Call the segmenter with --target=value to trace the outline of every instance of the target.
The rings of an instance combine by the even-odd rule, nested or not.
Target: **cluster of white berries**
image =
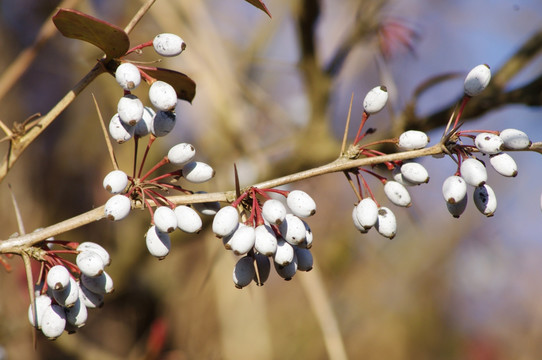
[[[486,184],[487,176],[485,164],[472,155],[473,150],[490,156],[490,163],[499,174],[506,176],[515,176],[518,168],[512,157],[502,150],[519,150],[527,148],[530,144],[530,140],[525,133],[514,129],[506,129],[500,133],[482,132],[475,136],[468,134],[475,141],[472,146],[457,143],[467,132],[457,131],[459,118],[465,105],[471,97],[478,95],[488,86],[491,78],[489,65],[483,64],[475,67],[467,75],[464,82],[464,96],[461,109],[458,114],[451,133],[455,138],[446,144],[457,156],[460,167],[455,175],[450,177],[444,182],[442,191],[450,213],[457,218],[464,211],[467,203],[467,184],[474,186],[474,201],[478,209],[487,216],[491,216],[495,211],[497,202],[493,190]],[[392,172],[392,181],[364,169],[357,169],[356,176],[361,177],[361,172],[366,172],[379,178],[384,184],[384,193],[395,206],[407,207],[411,205],[411,197],[406,187],[427,183],[430,175],[421,164],[414,162],[394,162],[386,164]],[[378,205],[368,187],[367,183],[363,179],[363,186],[368,194],[353,209],[352,216],[355,227],[364,234],[373,226],[382,235],[391,239],[396,235],[397,227],[396,217],[389,208]],[[366,135],[360,135],[363,125],[369,116],[382,110],[388,99],[387,90],[383,85],[370,90],[364,100],[364,114],[354,145]],[[423,131],[409,130],[400,135],[396,145],[403,151],[422,149],[430,142],[428,137]],[[363,146],[355,148],[357,156],[365,155],[374,156],[376,152]],[[360,181],[360,194],[364,195]]]
[[[168,153],[154,169],[170,163],[181,168],[172,172],[147,180],[146,176],[139,178],[137,182],[120,170],[115,170],[106,175],[103,182],[104,188],[114,195],[106,202],[104,210],[105,216],[111,220],[120,220],[126,217],[130,212],[132,205],[131,197],[143,199],[150,196],[158,206],[153,213],[151,207],[145,202],[152,215],[152,225],[146,234],[146,244],[150,253],[161,260],[169,253],[171,246],[169,234],[177,228],[187,233],[198,233],[202,227],[202,221],[198,213],[191,207],[184,205],[175,206],[168,203],[167,199],[154,189],[188,191],[177,185],[162,181],[167,177],[176,178],[181,177],[192,183],[202,183],[211,179],[215,173],[212,167],[204,162],[194,160],[196,151],[193,145],[186,143],[180,143],[170,148]]]
[[[361,173],[366,172],[380,179],[384,186],[384,192],[388,199],[396,206],[407,207],[411,206],[411,197],[406,187],[423,184],[429,182],[429,175],[426,169],[421,164],[414,162],[399,162],[395,163],[387,163],[389,169],[393,170],[391,179],[387,179],[368,170],[360,168],[353,171],[360,181],[363,177]],[[392,239],[397,234],[397,221],[393,212],[390,208],[377,204],[366,182],[363,180],[360,184],[359,194],[367,193],[353,208],[352,215],[354,226],[362,233],[366,233],[373,227],[383,236]],[[388,99],[388,93],[385,86],[377,86],[370,90],[365,97],[363,102],[364,110],[362,121],[354,142],[354,156],[366,155],[371,156],[378,155],[378,153],[364,146],[355,145],[372,131],[360,133],[368,117],[379,112],[385,107]],[[423,131],[409,130],[402,134],[397,141],[397,146],[403,151],[425,148],[429,142],[429,138]]]
[[[98,308],[102,306],[104,301],[104,295],[113,291],[113,282],[111,278],[103,269],[110,264],[110,258],[108,252],[101,246],[93,242],[83,242],[74,250],[77,254],[76,261],[77,266],[72,268],[75,275],[70,272],[66,266],[59,264],[53,266],[47,271],[45,283],[35,295],[35,302],[30,304],[28,311],[28,317],[31,325],[41,330],[48,339],[56,339],[65,331],[72,333],[85,324],[88,314],[87,309]]]
[[[516,129],[506,129],[500,132],[476,131],[477,135],[470,134],[469,131],[457,131],[455,127],[461,114],[461,108],[451,133],[455,139],[446,144],[450,152],[457,154],[458,169],[456,173],[445,180],[443,184],[442,191],[449,212],[455,217],[459,217],[464,211],[467,205],[467,185],[474,187],[473,199],[478,211],[487,216],[492,216],[497,209],[497,199],[494,191],[486,182],[488,177],[485,163],[472,154],[476,151],[489,156],[490,163],[497,173],[507,177],[513,177],[517,175],[517,166],[514,160],[505,150],[523,150],[528,148],[531,142],[526,133]],[[464,82],[464,96],[462,107],[467,103],[468,99],[481,93],[489,84],[491,77],[491,72],[489,66],[485,64],[481,64],[472,69],[467,75]],[[473,145],[466,145],[458,140],[466,137],[473,140]]]
[[[497,209],[497,200],[493,189],[486,183],[488,176],[485,163],[473,155],[461,159],[458,173],[447,178],[443,184],[442,191],[449,212],[456,218],[463,213],[467,205],[467,185],[474,187],[473,199],[478,211],[487,216],[492,216]],[[474,143],[468,150],[477,150],[481,153],[489,156],[489,161],[494,170],[502,176],[515,177],[518,172],[516,163],[512,157],[502,150],[523,150],[529,147],[531,142],[526,133],[516,129],[506,129],[498,133],[481,132],[474,137]],[[466,145],[461,145],[463,149]]]
[[[389,201],[395,205],[401,207],[409,207],[412,203],[411,197],[407,187],[423,184],[429,182],[429,176],[428,172],[423,165],[415,162],[405,162],[395,166],[392,175],[392,180],[384,179],[380,179],[384,184],[384,192]],[[352,212],[352,217],[354,225],[361,233],[367,233],[373,226],[379,234],[390,239],[394,238],[397,232],[397,223],[396,218],[392,210],[387,207],[378,205],[372,197],[369,196],[362,199],[354,208]]]
[[[232,251],[235,255],[244,256],[237,261],[233,271],[233,280],[236,288],[242,288],[250,284],[253,280],[259,285],[263,285],[270,273],[272,259],[277,274],[286,280],[290,280],[297,271],[308,271],[312,269],[313,259],[310,250],[313,239],[312,231],[306,222],[302,219],[313,215],[316,211],[316,205],[313,199],[306,193],[300,190],[285,192],[277,190],[251,188],[233,203],[220,209],[216,214],[213,220],[212,229],[216,236],[222,239],[225,248]],[[279,200],[270,198],[265,192],[276,192],[286,197],[286,204]],[[250,215],[247,219],[243,210],[239,212],[244,206],[250,206]],[[257,194],[263,195],[265,199],[262,207],[256,198]]]
[[[126,94],[119,100],[116,113],[111,119],[109,125],[109,132],[112,138],[121,143],[128,141],[133,137],[143,137],[150,133],[157,137],[165,136],[174,128],[176,121],[175,109],[177,102],[177,94],[175,88],[166,82],[158,80],[152,82],[148,94],[153,107],[144,106],[140,99],[131,93],[141,82],[141,72],[137,66],[129,62],[124,62],[117,67],[115,74],[115,78]],[[158,54],[169,57],[179,55],[186,47],[184,41],[175,34],[158,34],[151,43]]]

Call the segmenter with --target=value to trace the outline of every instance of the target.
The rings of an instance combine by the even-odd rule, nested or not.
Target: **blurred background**
[[[318,203],[318,213],[307,221],[314,232],[314,269],[283,282],[274,272],[264,287],[235,288],[230,277],[237,257],[225,250],[207,226],[198,235],[172,233],[172,251],[163,262],[148,255],[143,238],[150,221],[147,211],[137,212],[119,223],[101,221],[61,235],[62,240],[99,242],[110,251],[113,261],[109,271],[115,282],[115,293],[106,296],[104,308],[90,312],[87,325],[74,335],[64,335],[52,343],[38,333],[36,351],[32,345],[32,329],[27,320],[28,296],[22,260],[10,259],[13,271],[0,273],[0,359],[539,359],[542,355],[541,261],[540,182],[542,160],[537,153],[513,153],[520,169],[517,178],[503,178],[490,169],[488,182],[499,196],[496,215],[486,219],[471,203],[459,220],[450,217],[440,191],[443,180],[456,171],[450,158],[419,160],[430,171],[430,183],[410,189],[414,205],[408,209],[392,207],[399,221],[397,236],[391,241],[372,231],[363,235],[354,230],[350,213],[357,199],[342,174],[332,174],[290,185],[308,192]],[[485,62],[491,66],[494,78],[503,81],[468,106],[466,129],[500,130],[511,127],[526,131],[533,141],[541,141],[541,38],[542,3],[536,0],[476,1],[392,0],[386,1],[266,0],[272,19],[243,0],[158,0],[130,35],[132,46],[150,40],[159,32],[177,33],[188,43],[185,53],[158,64],[187,74],[198,84],[194,103],[179,102],[175,133],[153,144],[149,164],[162,158],[171,145],[189,141],[196,146],[198,159],[210,163],[218,173],[213,180],[192,190],[216,191],[233,189],[233,162],[237,164],[242,186],[322,165],[338,157],[350,100],[353,93],[351,140],[362,115],[365,92],[384,83],[390,92],[390,107],[370,119],[368,126],[377,128],[372,140],[396,136],[408,128],[424,129],[436,144],[461,93],[463,78],[472,67]],[[18,200],[27,231],[53,224],[104,204],[109,195],[102,187],[102,178],[112,169],[91,94],[95,95],[106,120],[114,114],[122,91],[110,75],[101,75],[73,104],[28,148],[0,186],[0,238],[5,239],[18,230],[7,184]],[[101,54],[93,45],[62,37],[57,31],[41,45],[35,59],[0,99],[0,119],[10,126],[38,112],[47,113],[94,64]],[[143,2],[132,0],[102,1],[0,0],[0,69],[7,69],[35,40],[40,29],[57,6],[72,7],[124,28]],[[121,169],[131,170],[133,145],[114,146]],[[378,182],[372,181],[372,188],[382,204],[389,205]],[[141,61],[157,60],[151,49],[130,59]],[[533,51],[523,53],[518,63],[517,51],[531,39]],[[420,90],[419,86],[443,74],[451,75]],[[134,92],[146,103],[146,86],[142,86]],[[515,63],[514,71],[503,74],[498,70]],[[6,141],[0,145],[3,157],[8,148]]]

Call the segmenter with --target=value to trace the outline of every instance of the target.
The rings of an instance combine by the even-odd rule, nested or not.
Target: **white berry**
[[[70,281],[68,285],[62,289],[52,289],[51,292],[56,302],[60,305],[67,308],[72,307],[79,298],[79,288],[74,278],[70,276]]]
[[[125,142],[129,140],[134,136],[135,128],[124,123],[120,119],[118,113],[111,118],[109,125],[109,131],[110,135],[116,142],[120,144]]]
[[[153,40],[153,45],[154,49],[159,55],[167,57],[171,57],[179,55],[186,47],[186,45],[182,38],[174,34],[168,33],[163,33],[156,36]]]
[[[66,326],[66,316],[64,308],[61,306],[56,304],[52,304],[46,308],[44,312],[43,312],[41,328],[43,334],[49,339],[55,339],[60,336],[63,332]]]
[[[409,130],[399,135],[398,146],[402,151],[410,150],[421,149],[425,147],[429,142],[429,137],[424,132],[416,130]]]
[[[179,229],[187,233],[198,233],[202,228],[203,224],[201,219],[197,212],[192,208],[188,206],[184,205],[178,205],[174,210],[175,214],[177,218],[177,225]]]
[[[496,210],[497,206],[497,199],[495,194],[492,188],[489,185],[485,184],[475,188],[473,199],[476,206],[480,212],[489,217],[493,215]]]
[[[442,187],[442,191],[444,198],[446,202],[452,204],[459,203],[466,195],[467,189],[467,185],[465,181],[462,177],[454,175],[447,178],[445,180]]]
[[[128,179],[127,174],[120,170],[113,170],[104,177],[103,184],[104,189],[113,194],[117,194],[121,193],[125,189],[128,184]]]
[[[393,212],[389,208],[383,207],[378,208],[378,219],[375,225],[375,229],[377,230],[379,234],[390,239],[392,239],[396,236],[397,226],[396,218]]]
[[[228,237],[227,242],[228,247],[233,251],[235,255],[243,255],[249,252],[253,248],[255,241],[255,229],[251,226],[239,226],[235,232]],[[224,239],[226,240],[226,236]]]
[[[410,195],[405,187],[401,184],[395,181],[387,181],[384,187],[384,191],[389,200],[394,204],[398,206],[407,207],[411,206],[411,199]]]
[[[203,162],[193,161],[183,166],[182,170],[182,174],[185,179],[193,183],[202,183],[208,181],[214,177],[215,173],[214,169],[209,165]]]
[[[356,214],[359,224],[366,229],[370,228],[376,224],[378,216],[378,207],[374,200],[370,198],[363,198],[356,207]]]
[[[104,263],[101,256],[96,252],[90,250],[84,251],[79,253],[76,258],[76,263],[82,273],[86,274],[88,276],[98,276],[103,272],[105,264]]]
[[[357,208],[355,205],[352,210],[352,218],[354,225],[359,232],[362,233],[367,233],[368,231],[368,229],[367,229],[361,225],[357,216]]]
[[[302,220],[296,216],[292,214],[287,214],[283,222],[279,225],[279,229],[282,236],[286,241],[293,245],[298,245],[304,241],[306,236],[306,229],[304,224]]]
[[[266,256],[273,256],[277,249],[277,239],[275,233],[269,225],[263,224],[255,227],[255,242],[254,246],[255,250],[262,254]]]
[[[316,205],[313,199],[306,192],[299,190],[290,191],[286,199],[287,205],[290,209],[294,215],[301,217],[308,217],[314,215],[316,212]]]
[[[262,209],[262,215],[265,220],[272,224],[276,225],[280,225],[284,219],[287,213],[286,209],[284,205],[281,201],[274,199],[269,199],[264,202]]]
[[[505,129],[500,132],[500,136],[503,141],[505,148],[515,150],[523,150],[527,148],[532,144],[527,134],[522,131],[515,129]]]
[[[227,236],[231,234],[236,230],[239,225],[239,214],[236,208],[230,205],[221,208],[214,217],[212,225],[212,230],[218,238],[222,237]]]
[[[172,147],[168,152],[167,156],[170,163],[177,165],[183,165],[191,161],[195,157],[196,151],[193,145],[186,143],[181,143]]]
[[[377,86],[370,90],[365,97],[363,102],[364,110],[367,114],[373,114],[377,113],[383,109],[388,99],[388,94],[386,86]]]
[[[517,165],[515,161],[509,154],[505,153],[498,153],[490,156],[490,163],[495,170],[500,174],[507,177],[514,177],[517,175],[518,171]]]
[[[273,257],[275,263],[281,266],[285,266],[292,262],[294,258],[294,249],[291,244],[283,239],[277,239],[277,248]]]
[[[461,176],[465,181],[468,184],[475,187],[483,185],[487,180],[487,171],[484,164],[479,160],[475,158],[469,158],[462,161],[460,168]]]
[[[118,66],[115,73],[115,77],[118,84],[125,90],[129,91],[135,89],[140,84],[141,80],[141,76],[139,70],[136,66],[131,63],[123,63]]]
[[[475,145],[482,153],[489,154],[496,154],[500,152],[503,145],[503,141],[501,137],[495,134],[489,133],[479,133],[475,138]]]
[[[407,180],[403,175],[401,171],[401,168],[397,167],[396,166],[393,170],[391,175],[393,180],[403,185],[404,186],[413,186],[420,185]]]
[[[117,110],[120,120],[124,123],[128,125],[133,126],[141,120],[144,112],[144,108],[143,104],[140,99],[136,96],[132,94],[127,94],[120,99],[117,106]]]
[[[118,194],[113,196],[106,202],[104,211],[106,217],[111,220],[117,221],[122,219],[126,217],[129,213],[131,209],[131,202],[128,197],[123,195]]]
[[[173,232],[177,227],[177,217],[174,211],[170,207],[166,206],[160,206],[155,210],[153,218],[154,223],[156,227],[160,232],[169,233]]]
[[[60,290],[68,286],[70,282],[70,278],[71,276],[68,270],[64,266],[60,265],[55,265],[49,269],[46,279],[48,287],[52,289]]]
[[[35,301],[29,305],[28,312],[28,318],[31,325],[39,329],[41,328],[43,314],[46,308],[51,305],[51,301],[52,301],[50,297],[44,294],[35,297]]]
[[[156,81],[150,86],[149,93],[149,98],[152,104],[157,110],[164,111],[170,111],[174,109],[177,103],[177,95],[175,89],[169,84],[163,81]]]
[[[418,184],[427,183],[429,180],[429,175],[425,167],[419,163],[413,162],[408,162],[410,163],[405,163],[400,167],[400,171],[404,180],[411,184]]]
[[[88,251],[92,251],[98,254],[101,258],[105,266],[109,265],[111,263],[111,259],[109,254],[105,248],[98,244],[93,242],[88,241],[86,242],[80,243],[76,249],[76,250],[81,252]]]
[[[310,249],[312,246],[313,238],[313,234],[311,229],[307,223],[301,219],[305,227],[305,240],[297,245],[298,247],[303,248]]]
[[[161,260],[165,258],[168,255],[171,248],[171,243],[169,235],[167,233],[161,232],[153,224],[146,234],[146,245],[148,250],[151,255]]]
[[[471,96],[475,96],[479,94],[487,87],[489,83],[491,78],[491,74],[490,67],[486,64],[481,64],[472,69],[467,75],[464,82],[464,91],[466,95]]]

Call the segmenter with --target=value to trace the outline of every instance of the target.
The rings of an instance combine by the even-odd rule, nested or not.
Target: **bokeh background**
[[[143,237],[149,225],[148,212],[137,212],[119,223],[100,221],[58,237],[70,241],[95,241],[106,247],[114,258],[110,270],[116,289],[102,309],[91,311],[87,325],[74,335],[64,335],[52,343],[38,335],[36,350],[32,344],[32,331],[27,319],[28,297],[21,259],[10,259],[13,271],[0,273],[0,359],[539,359],[542,355],[542,271],[540,154],[515,153],[520,175],[513,179],[503,178],[490,169],[488,182],[498,195],[498,209],[494,217],[485,218],[471,204],[459,220],[449,215],[441,195],[441,182],[456,170],[451,159],[420,159],[432,175],[429,184],[410,189],[414,204],[410,209],[392,208],[399,220],[398,234],[391,242],[373,231],[361,236],[351,223],[351,210],[357,199],[342,174],[332,174],[290,185],[309,192],[318,204],[317,214],[308,221],[314,233],[315,268],[286,282],[273,273],[265,286],[235,289],[230,277],[236,259],[207,228],[198,235],[172,234],[173,249],[164,262],[147,255]],[[160,32],[173,32],[183,37],[189,47],[179,58],[166,59],[159,65],[186,73],[198,84],[194,103],[179,102],[175,132],[153,145],[150,161],[158,161],[172,144],[191,141],[196,147],[199,159],[210,163],[217,171],[216,178],[194,190],[216,191],[233,189],[233,162],[238,165],[242,186],[324,164],[338,156],[350,100],[353,93],[351,139],[361,118],[363,97],[370,88],[384,83],[392,96],[388,109],[370,118],[370,126],[378,129],[372,139],[396,136],[406,128],[424,128],[437,143],[454,105],[462,94],[462,77],[474,66],[487,62],[496,75],[526,41],[541,30],[542,3],[536,0],[470,1],[398,0],[394,1],[266,0],[272,19],[242,0],[158,0],[130,35],[132,46],[151,39]],[[0,186],[0,238],[5,239],[18,230],[7,184],[18,200],[27,231],[53,224],[101,205],[109,198],[101,186],[103,177],[112,169],[91,97],[94,93],[106,120],[113,115],[122,92],[111,76],[102,75],[29,147]],[[101,53],[93,46],[53,34],[40,48],[35,59],[0,100],[0,119],[10,126],[37,112],[46,113],[92,66]],[[60,4],[50,0],[0,0],[0,69],[7,69],[35,40],[42,25]],[[542,139],[540,99],[528,105],[504,100],[491,102],[488,110],[478,103],[463,129],[522,129],[536,142]],[[66,5],[124,27],[143,2],[137,1],[69,1]],[[535,51],[501,90],[519,89],[542,75],[542,62]],[[131,170],[133,146],[114,146],[122,169]],[[457,74],[416,95],[419,85],[441,74]],[[388,204],[376,180],[372,188],[383,204]],[[443,110],[448,111],[435,122],[422,121]],[[155,61],[152,50],[135,60]],[[146,101],[146,89],[143,85],[135,93]],[[8,146],[0,143],[3,157]]]

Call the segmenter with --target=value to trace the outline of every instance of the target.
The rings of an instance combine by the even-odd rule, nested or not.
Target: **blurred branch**
[[[523,104],[529,106],[542,106],[542,75],[514,90],[505,91],[505,87],[512,79],[542,51],[542,29],[523,44],[518,50],[492,77],[492,81],[484,92],[470,100],[469,105],[465,110],[461,118],[465,120],[480,116],[491,110],[496,110],[501,107],[512,104]],[[407,128],[427,131],[444,125],[444,119],[447,119],[462,97],[457,98],[452,104],[427,116],[418,117],[415,113],[419,92],[418,91],[405,109],[402,119],[398,120],[404,125],[395,128],[394,136]]]
[[[354,26],[350,27],[347,35],[345,36],[325,68],[325,73],[332,77],[339,74],[348,56],[357,44],[373,35],[377,32],[380,25],[380,13],[387,1],[383,0],[378,0],[376,1],[363,1],[357,10]]]
[[[344,343],[340,331],[338,322],[334,313],[330,298],[325,290],[323,279],[318,269],[318,265],[314,267],[307,275],[300,278],[301,284],[317,319],[320,325],[328,354],[331,360],[344,360],[348,359]]]
[[[26,71],[34,60],[38,52],[43,46],[56,32],[56,28],[51,20],[52,16],[56,13],[57,9],[45,20],[45,21],[39,31],[34,43],[25,49],[16,57],[2,74],[0,77],[0,101]],[[58,5],[62,8],[66,7],[71,8],[79,1],[77,0],[65,0]]]

